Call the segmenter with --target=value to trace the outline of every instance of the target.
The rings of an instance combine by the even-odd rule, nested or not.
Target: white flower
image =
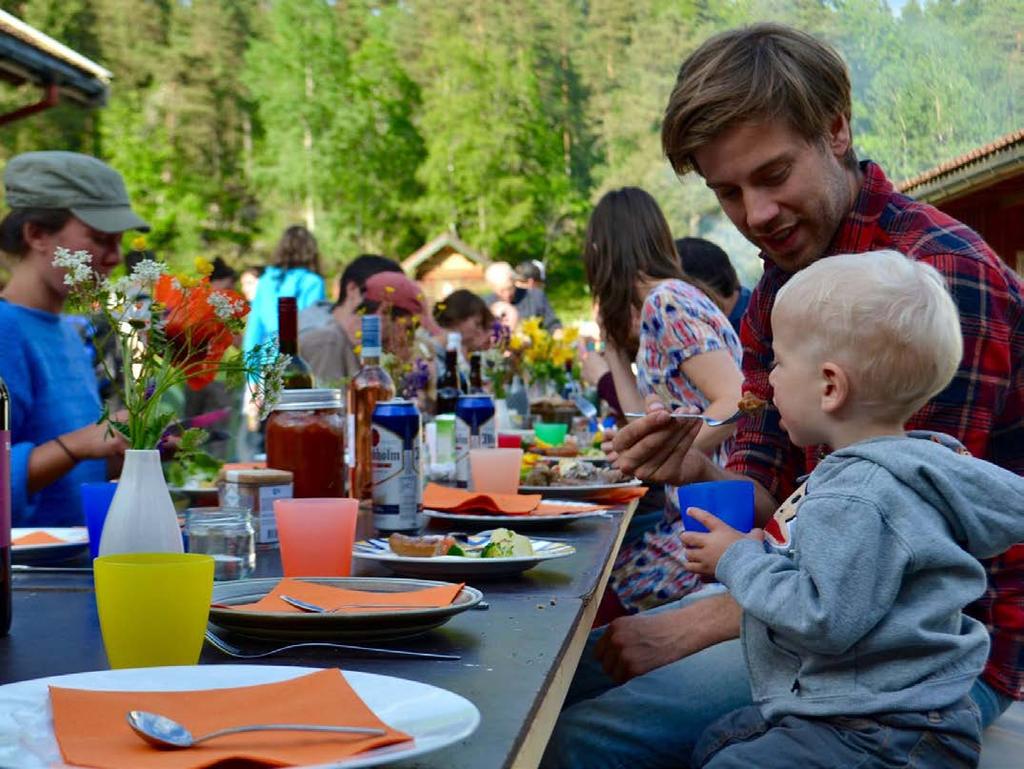
[[[166,265],[151,259],[144,259],[137,263],[132,272],[131,277],[135,281],[145,283],[151,283],[157,281],[161,275],[167,271]]]
[[[127,276],[123,276],[114,280],[110,280],[104,285],[108,292],[116,296],[123,297],[135,292],[137,286],[133,279]]]
[[[64,284],[72,287],[92,280],[95,276],[92,267],[92,256],[88,251],[80,250],[72,252],[62,246],[56,247],[52,264],[57,267],[65,269]]]
[[[218,292],[212,292],[207,299],[208,303],[213,309],[218,318],[225,321],[230,319],[240,312],[244,309],[244,302]]]
[[[260,420],[265,419],[273,409],[277,402],[284,384],[284,374],[291,360],[291,355],[278,354],[272,362],[264,367],[262,381],[258,386],[258,398],[260,405]]]

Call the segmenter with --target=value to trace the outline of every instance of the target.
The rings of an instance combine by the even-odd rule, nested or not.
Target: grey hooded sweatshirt
[[[977,559],[995,556],[1024,538],[1024,479],[992,464],[960,453],[955,439],[932,433],[915,433],[909,436],[873,438],[838,450],[824,459],[790,500],[787,518],[768,530],[774,534],[763,544],[746,538],[735,543],[721,557],[715,573],[743,608],[742,639],[754,699],[765,717],[859,715],[942,709],[964,697],[985,665],[989,642],[986,628],[961,610],[985,591],[986,575]]]

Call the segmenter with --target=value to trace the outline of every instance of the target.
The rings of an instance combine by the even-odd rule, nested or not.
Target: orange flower
[[[173,278],[165,274],[160,277],[155,288],[155,300],[167,308],[166,322],[164,332],[171,350],[173,364],[186,371],[188,384],[193,390],[198,390],[210,383],[216,377],[219,362],[232,343],[233,334],[217,312],[210,300],[212,295],[220,295],[230,304],[232,317],[240,319],[247,315],[248,307],[241,295],[234,291],[210,289],[208,278],[203,278],[187,288],[176,286]]]

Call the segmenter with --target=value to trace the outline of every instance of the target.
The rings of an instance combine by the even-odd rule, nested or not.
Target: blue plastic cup
[[[118,485],[114,482],[88,482],[81,484],[80,489],[83,512],[88,532],[90,555],[94,560],[98,555],[98,550],[105,520],[112,500]]]
[[[753,528],[754,518],[754,486],[752,481],[736,480],[726,480],[692,484],[678,488],[677,494],[684,527],[686,531],[707,532],[707,528],[687,514],[687,509],[691,507],[699,508],[712,514],[738,531],[748,532]]]

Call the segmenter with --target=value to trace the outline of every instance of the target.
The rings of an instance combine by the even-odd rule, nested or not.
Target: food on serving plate
[[[508,529],[498,528],[491,533],[489,541],[481,546],[471,547],[449,535],[434,535],[412,536],[395,533],[391,534],[388,540],[391,551],[397,555],[409,557],[435,557],[445,555],[479,558],[499,558],[533,555],[533,548],[529,539]]]
[[[759,397],[750,391],[744,391],[738,403],[738,409],[745,414],[753,414],[761,410],[767,405],[767,401]]]
[[[481,553],[481,558],[523,557],[533,555],[533,549],[530,540],[525,536],[504,528],[498,528],[491,533],[490,540],[484,547]]]
[[[588,461],[577,459],[563,459],[553,466],[536,463],[523,478],[522,485],[529,486],[580,486],[603,485],[626,482],[630,478],[614,467],[598,467]]]
[[[431,557],[448,554],[450,549],[458,546],[455,538],[447,535],[435,535],[411,536],[393,532],[387,540],[393,553],[403,556],[416,557]]]

